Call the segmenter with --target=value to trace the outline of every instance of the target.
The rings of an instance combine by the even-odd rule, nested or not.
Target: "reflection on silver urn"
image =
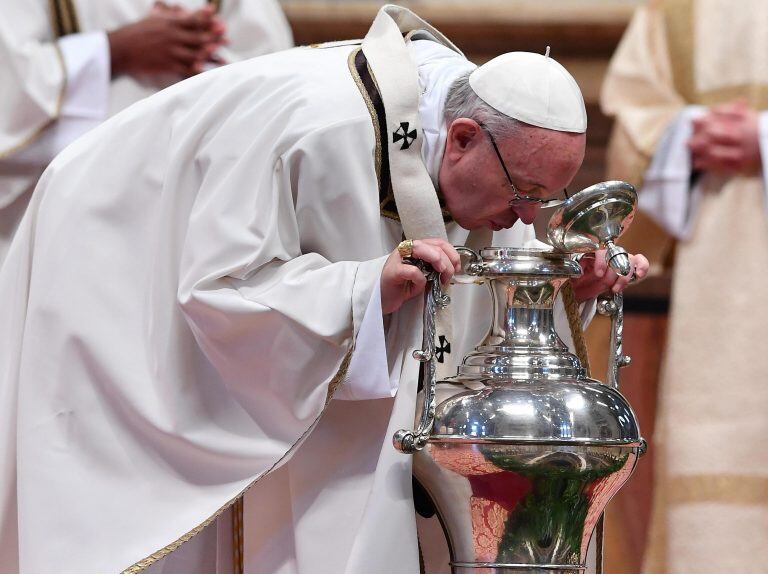
[[[634,214],[634,191],[628,185],[609,181],[575,195],[550,221],[550,239],[560,251],[502,248],[489,248],[472,255],[465,272],[489,286],[493,299],[493,318],[487,336],[462,362],[455,377],[434,382],[434,308],[442,302],[438,281],[433,281],[425,305],[425,348],[418,357],[427,363],[423,406],[419,429],[398,431],[393,441],[401,451],[415,453],[414,474],[432,498],[447,537],[453,574],[530,573],[584,573],[587,547],[606,504],[627,481],[645,447],[633,410],[616,388],[587,377],[585,370],[555,332],[553,310],[555,299],[564,283],[582,273],[571,253],[585,250],[582,243],[563,251],[561,242],[574,236],[567,230],[557,238],[555,233],[570,225],[584,233],[584,218],[600,219],[614,227],[610,237],[600,238],[593,250],[609,241],[609,256],[628,270],[619,248],[612,243]],[[614,321],[614,363],[627,362],[620,352],[620,322]],[[577,218],[573,212],[576,206],[584,212]]]

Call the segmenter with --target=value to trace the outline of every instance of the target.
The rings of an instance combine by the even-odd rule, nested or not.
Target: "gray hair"
[[[468,118],[485,125],[495,138],[502,139],[514,136],[527,127],[524,123],[503,114],[483,101],[474,91],[469,84],[469,76],[472,72],[467,72],[456,79],[450,87],[445,102],[444,117],[448,126],[455,120],[459,118]]]

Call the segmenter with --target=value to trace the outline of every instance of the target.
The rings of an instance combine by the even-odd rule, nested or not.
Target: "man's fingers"
[[[627,284],[628,285],[632,278],[632,270],[629,275],[626,276],[616,275],[616,279],[611,288],[612,293],[618,293],[624,290]]]
[[[647,274],[650,268],[650,262],[645,256],[641,254],[636,255],[632,256],[634,267],[634,273],[638,279],[644,278]]]
[[[430,264],[435,271],[442,272],[443,268],[441,261],[441,250],[435,246],[427,243],[422,240],[414,240],[412,257],[426,262]]]
[[[601,251],[596,252],[594,257],[593,270],[595,276],[602,279],[606,274],[607,271],[609,270],[607,262],[605,259],[605,254],[604,250],[599,250]]]
[[[450,266],[450,262],[442,249],[424,240],[414,240],[413,249],[413,257],[420,259],[430,264],[435,271],[442,273]]]
[[[709,135],[713,143],[729,146],[735,146],[741,143],[742,137],[739,129],[733,125],[723,125],[722,123],[712,127],[709,131]]]
[[[200,51],[184,46],[174,46],[171,50],[171,54],[176,61],[186,65],[192,64],[199,59]]]
[[[180,28],[175,31],[174,38],[179,44],[191,47],[197,47],[216,42],[218,38],[213,32],[207,32],[193,31]]]
[[[743,151],[739,148],[727,146],[713,146],[709,154],[713,162],[727,166],[740,164],[743,159]]]
[[[461,270],[461,259],[459,254],[453,246],[448,242],[444,240],[435,238],[428,238],[426,239],[419,240],[439,248],[446,254],[451,264],[457,272]]]
[[[695,156],[693,164],[695,168],[710,171],[726,171],[724,172],[738,171],[742,166],[744,162],[744,155],[741,149],[723,146],[710,146],[702,153]]]
[[[188,30],[206,30],[210,29],[214,20],[214,14],[213,9],[209,4],[203,8],[179,18],[176,21],[179,26]]]
[[[426,278],[422,271],[413,265],[401,264],[397,271],[397,275],[399,283],[404,283],[409,282],[413,284],[415,288],[415,294],[423,291],[426,284]]]

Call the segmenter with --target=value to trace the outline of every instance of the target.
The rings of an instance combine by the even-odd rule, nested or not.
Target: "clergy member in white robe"
[[[245,571],[249,574],[417,574],[419,559],[411,484],[411,457],[393,450],[392,432],[413,424],[419,371],[410,353],[421,345],[421,299],[418,293],[389,314],[389,271],[406,269],[396,248],[404,236],[414,239],[414,255],[432,241],[447,246],[471,241],[468,230],[499,230],[495,237],[475,237],[474,242],[521,245],[534,240],[531,223],[540,202],[555,195],[571,180],[583,159],[586,116],[579,88],[562,66],[540,54],[505,55],[476,70],[442,34],[404,8],[383,7],[365,40],[295,49],[236,64],[187,80],[131,107],[70,146],[46,170],[0,275],[0,338],[9,343],[0,348],[0,570],[19,574],[137,572],[203,574]],[[511,154],[512,137],[498,141],[505,158],[495,156],[489,137],[472,118],[445,119],[448,87],[463,75],[468,90],[507,121],[518,120],[543,144]],[[491,319],[483,289],[466,286],[453,289],[452,350],[444,365],[453,369]],[[596,283],[621,289],[627,282],[609,274],[586,278],[577,291],[585,301]],[[217,520],[244,497],[243,525]],[[507,161],[521,189],[511,186],[499,161]],[[646,272],[642,258],[634,258],[639,276]]]
[[[765,327],[768,322],[768,184],[765,167],[768,154],[768,3],[758,0],[733,3],[726,0],[662,0],[638,9],[610,66],[602,96],[603,109],[617,117],[610,153],[610,177],[642,181],[638,204],[655,223],[655,229],[636,230],[634,247],[661,252],[665,235],[676,240],[668,336],[660,388],[655,443],[656,476],[652,521],[643,574],[762,572],[768,568],[768,421],[768,355],[765,351]]]
[[[148,17],[153,8],[153,0],[30,0],[5,3],[0,21],[0,128],[0,265],[40,175],[53,157],[72,141],[125,107],[183,78],[177,73],[163,69],[151,73],[111,69],[112,48],[108,34]],[[167,12],[183,10],[189,18],[184,25],[198,22],[191,16],[207,5],[217,10],[218,25],[226,27],[226,45],[213,44],[215,62],[230,62],[288,48],[293,44],[290,29],[276,0],[223,0],[207,3],[203,0],[180,0],[170,5],[153,9]],[[195,55],[194,49],[174,46],[168,49],[180,50],[178,66],[183,66],[181,59]],[[204,32],[185,29],[178,32],[186,34],[188,42],[197,42]],[[200,27],[214,19],[199,18]],[[196,72],[191,62],[184,74]],[[144,50],[158,49],[154,44]],[[195,44],[195,50],[207,47]]]

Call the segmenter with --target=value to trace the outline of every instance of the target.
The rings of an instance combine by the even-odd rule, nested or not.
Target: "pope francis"
[[[460,263],[453,245],[488,243],[524,246],[535,241],[531,222],[541,207],[560,197],[584,159],[586,116],[582,95],[570,74],[547,54],[506,53],[477,69],[437,30],[404,8],[384,6],[364,40],[300,48],[239,63],[191,78],[127,109],[67,148],[43,174],[0,276],[0,572],[23,574],[185,573],[312,574],[417,574],[420,569],[409,457],[393,450],[392,433],[413,423],[419,368],[409,354],[421,345],[421,274],[401,260],[411,254],[432,264],[448,282]],[[440,319],[446,372],[481,337],[488,304],[478,289],[453,288],[453,316]],[[606,287],[620,291],[627,281],[598,263],[574,287],[585,322],[592,312],[589,300]],[[648,261],[634,255],[635,274],[644,275]]]

